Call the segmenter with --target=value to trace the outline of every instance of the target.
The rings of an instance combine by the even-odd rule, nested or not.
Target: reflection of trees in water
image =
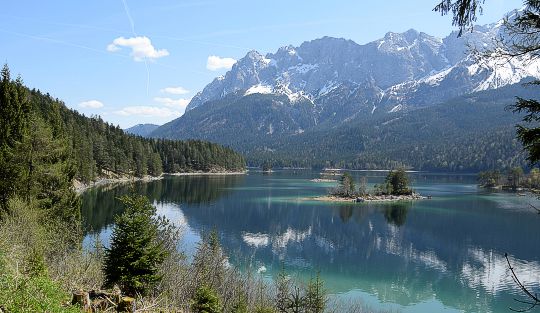
[[[359,205],[357,204],[342,204],[337,209],[337,213],[343,223],[348,223],[351,219],[360,225],[373,211],[378,211],[382,212],[387,223],[399,226],[397,227],[404,225],[406,220],[409,209],[413,204],[410,202],[401,202],[397,203],[388,203],[366,204]]]
[[[114,188],[107,189],[103,187],[93,188],[85,192],[81,195],[82,203],[81,211],[84,222],[84,228],[85,232],[97,232],[103,228],[113,223],[114,223],[114,216],[121,213],[123,208],[117,198],[122,195],[128,193],[129,189],[127,185],[121,185]]]
[[[244,177],[235,175],[224,175],[220,176],[192,176],[168,177],[161,180],[149,182],[137,182],[130,184],[122,184],[114,187],[108,186],[90,189],[81,195],[82,199],[82,213],[86,232],[95,232],[100,230],[105,227],[114,223],[114,217],[122,212],[123,208],[120,202],[117,198],[132,191],[136,193],[145,195],[149,198],[151,202],[185,204],[203,204],[215,202],[218,199],[231,191],[231,189],[243,181]]]
[[[399,227],[405,224],[406,219],[408,211],[411,205],[410,203],[396,203],[385,206],[384,211],[384,216],[386,220],[389,224],[393,224]]]
[[[169,202],[179,204],[205,204],[213,202],[226,194],[230,193],[231,189],[240,183],[246,178],[242,175],[219,175],[211,176],[207,175],[205,176],[181,176],[168,178],[152,183],[140,184],[137,191],[148,196],[152,201],[161,202]]]

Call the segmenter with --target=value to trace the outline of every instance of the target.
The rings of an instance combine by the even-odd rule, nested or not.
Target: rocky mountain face
[[[319,118],[322,122],[328,115],[339,114],[335,109],[336,102],[344,103],[351,102],[345,115],[369,112],[373,114],[378,111],[394,111],[441,103],[453,97],[481,90],[493,89],[518,82],[527,76],[540,77],[539,63],[526,64],[520,60],[502,60],[479,64],[468,50],[468,45],[481,48],[490,45],[493,39],[502,34],[501,22],[489,25],[480,26],[458,38],[455,32],[442,39],[412,29],[402,33],[387,33],[384,38],[361,46],[350,40],[326,37],[303,43],[299,47],[287,46],[280,48],[277,52],[264,55],[252,50],[243,58],[239,60],[225,76],[218,77],[194,97],[188,107],[188,111],[202,105],[210,100],[219,100],[230,94],[241,93],[248,95],[255,93],[286,95],[293,102],[307,98],[321,114]]]
[[[155,137],[206,139],[238,147],[255,139],[260,145],[254,150],[272,152],[277,143],[284,141],[283,137],[309,133],[314,137],[327,133],[329,129],[348,127],[353,123],[376,121],[385,116],[399,114],[416,114],[417,109],[439,105],[457,97],[481,91],[487,91],[518,83],[528,77],[540,78],[540,61],[527,62],[521,59],[478,62],[467,47],[471,46],[480,48],[489,47],[496,36],[504,36],[501,22],[483,26],[476,26],[473,32],[464,33],[460,38],[455,32],[442,39],[412,29],[402,33],[388,33],[381,39],[362,45],[349,40],[327,37],[305,42],[298,47],[286,46],[265,55],[251,50],[223,76],[216,78],[192,99],[183,116],[155,130],[151,135]]]

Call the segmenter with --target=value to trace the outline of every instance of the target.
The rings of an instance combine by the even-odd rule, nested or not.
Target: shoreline
[[[309,180],[312,182],[331,182],[333,183],[338,181],[335,179],[318,178],[313,179]]]
[[[246,171],[236,172],[189,172],[169,173],[165,173],[161,175],[163,176],[214,176],[235,175],[244,175],[248,173],[247,169]]]
[[[431,198],[429,197],[422,196],[418,194],[411,195],[401,195],[397,196],[393,195],[377,196],[372,195],[363,197],[339,197],[327,195],[311,197],[299,198],[300,201],[311,201],[334,202],[350,202],[356,203],[375,202],[386,202],[409,201],[429,199]]]
[[[73,184],[74,189],[77,194],[81,194],[88,190],[96,187],[109,185],[126,183],[139,181],[148,182],[163,179],[163,175],[159,176],[155,176],[133,177],[111,178],[101,178],[88,184],[83,183],[77,180],[74,181]]]
[[[149,182],[163,179],[166,176],[207,176],[238,175],[244,175],[248,172],[247,170],[242,172],[190,172],[168,173],[164,173],[159,176],[152,176],[148,175],[143,177],[132,177],[110,178],[100,178],[88,184],[82,183],[81,181],[75,180],[73,181],[73,185],[75,192],[79,195],[90,189],[97,187],[116,184],[120,184],[134,182]]]

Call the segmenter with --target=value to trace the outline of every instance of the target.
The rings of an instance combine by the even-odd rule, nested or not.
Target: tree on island
[[[407,174],[404,169],[399,169],[397,170],[389,172],[385,180],[386,194],[393,195],[411,195],[413,190],[409,188],[409,179]]]
[[[269,162],[264,162],[261,167],[263,172],[267,173],[272,172],[272,164]]]
[[[352,197],[356,196],[355,185],[354,180],[350,173],[348,172],[344,172],[340,178],[338,187],[333,190],[332,190],[331,194],[336,196],[343,197]]]
[[[502,177],[500,172],[498,170],[494,170],[492,171],[488,171],[480,172],[478,175],[478,181],[480,185],[480,186],[490,188],[496,187],[500,185]]]
[[[364,196],[368,194],[367,187],[368,182],[367,177],[363,176],[360,179],[360,181],[358,189],[358,195],[360,196]]]

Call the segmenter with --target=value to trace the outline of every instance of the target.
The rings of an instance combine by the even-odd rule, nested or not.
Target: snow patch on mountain
[[[399,104],[395,106],[390,110],[389,109],[388,113],[394,113],[399,111],[402,110],[403,106],[402,104]]]
[[[499,88],[507,85],[519,83],[523,79],[529,77],[540,78],[540,60],[536,59],[532,60],[529,58],[524,58],[505,59],[491,59],[486,63],[488,64],[474,65],[477,73],[481,69],[487,70],[491,73],[485,80],[474,89],[474,91],[479,91]]]
[[[244,95],[257,94],[255,93],[262,94],[269,94],[273,92],[273,87],[271,86],[259,84],[251,87],[244,93]]]

